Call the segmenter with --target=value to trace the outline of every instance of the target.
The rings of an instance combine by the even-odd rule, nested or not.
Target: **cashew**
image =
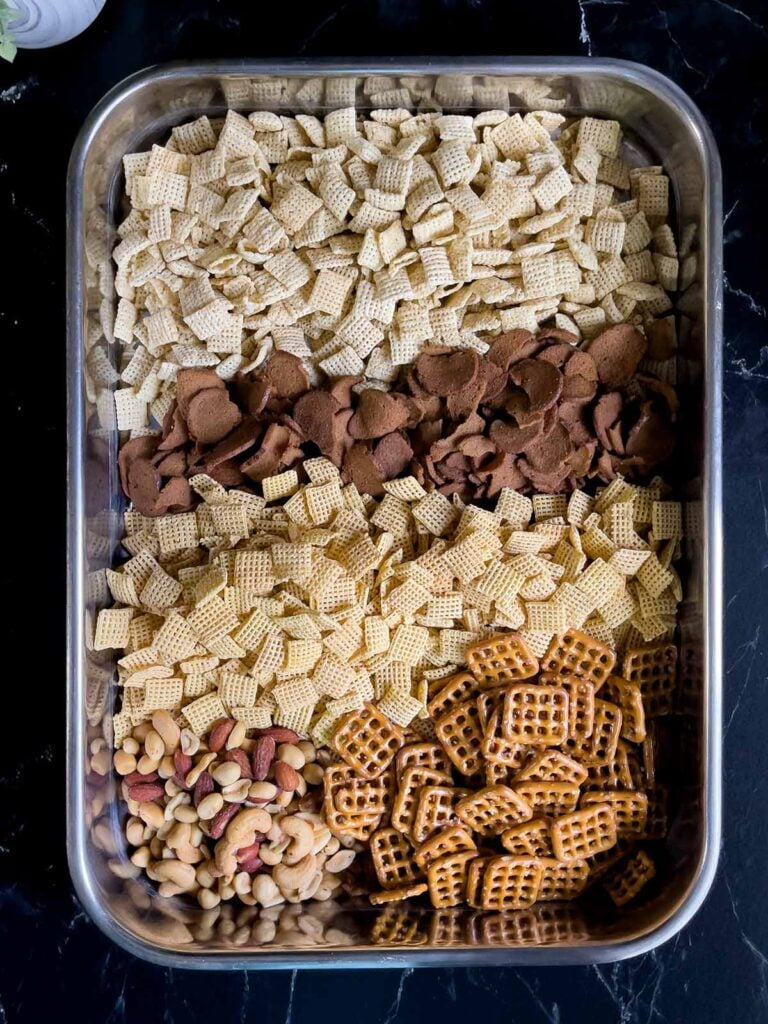
[[[219,877],[224,876],[233,876],[237,868],[236,853],[239,848],[238,844],[227,841],[221,841],[217,843],[214,853],[215,871],[211,874],[215,874]]]
[[[238,844],[238,848],[248,844],[242,841],[251,834],[257,832],[268,833],[272,823],[271,816],[261,808],[249,808],[240,812],[229,822],[225,834],[228,842]],[[250,844],[255,840],[251,839]]]
[[[275,881],[284,894],[289,890],[299,890],[307,886],[314,875],[316,870],[316,857],[309,852],[304,858],[294,865],[279,864],[275,866],[272,873]]]
[[[313,852],[315,836],[312,824],[295,816],[287,816],[281,821],[280,826],[285,835],[291,837],[292,841],[286,849],[283,858],[283,863],[290,866],[298,863],[308,854]]]

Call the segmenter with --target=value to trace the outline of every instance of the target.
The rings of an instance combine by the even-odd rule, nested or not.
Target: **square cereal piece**
[[[452,782],[451,775],[426,766],[412,765],[402,770],[397,766],[396,773],[398,781],[398,788],[395,796],[391,814],[391,825],[406,836],[412,833],[420,792],[423,787],[428,785],[441,786],[450,786]]]
[[[638,684],[640,688],[646,719],[670,714],[674,707],[677,671],[677,647],[673,644],[662,644],[627,651],[623,660],[622,675],[626,680]]]
[[[456,823],[442,828],[418,847],[414,856],[414,861],[425,871],[433,861],[450,854],[476,850],[476,845],[469,830],[462,823]]]
[[[366,703],[363,708],[351,712],[343,718],[333,734],[332,745],[341,758],[364,778],[373,779],[382,773],[391,763],[404,741],[404,734],[400,727],[392,723],[370,703]]]
[[[534,818],[528,821],[513,826],[505,830],[501,835],[501,844],[507,852],[515,856],[532,857],[552,857],[552,849],[549,822],[544,818]]]
[[[606,890],[616,906],[623,906],[632,900],[656,874],[656,869],[652,859],[645,850],[638,850],[636,854],[630,857],[622,864],[621,868],[612,873],[603,883]]]
[[[98,614],[94,642],[94,650],[121,649],[128,647],[130,639],[130,624],[136,610],[132,607],[118,608],[101,609]]]
[[[565,741],[568,734],[568,694],[562,687],[548,686],[538,686],[534,684],[516,684],[506,689],[502,714],[502,732],[505,738],[513,742],[539,746],[556,746]]]
[[[483,880],[481,903],[484,910],[512,911],[526,909],[536,902],[542,878],[542,867],[539,859],[502,855],[493,858],[486,867]]]
[[[456,806],[456,814],[472,831],[486,837],[497,835],[513,825],[529,820],[532,816],[532,809],[526,800],[517,792],[504,785],[497,785],[484,787],[459,801]]]
[[[382,889],[387,890],[410,884],[424,878],[424,867],[415,860],[413,848],[403,834],[391,827],[377,829],[370,839],[370,852],[378,881]]]
[[[589,680],[599,687],[612,671],[616,660],[614,652],[609,648],[597,642],[585,633],[573,629],[553,639],[541,663],[541,671],[561,675],[567,675]]]
[[[427,871],[429,896],[433,907],[440,908],[458,906],[464,901],[465,897],[468,867],[470,862],[477,856],[477,850],[469,850],[450,854],[431,862]]]
[[[192,731],[198,736],[204,735],[213,723],[219,719],[226,718],[226,711],[218,695],[214,693],[209,693],[184,706],[183,713]]]
[[[605,803],[598,803],[589,807],[559,817],[552,823],[551,831],[553,850],[557,859],[566,862],[583,860],[616,846],[617,838],[616,820],[613,808]]]
[[[456,820],[455,807],[459,800],[468,794],[469,790],[443,785],[425,785],[419,790],[411,834],[412,841],[416,844],[422,843],[441,827],[452,823]]]
[[[578,860],[566,863],[551,857],[541,859],[542,870],[542,878],[537,900],[541,901],[568,900],[574,899],[580,895],[586,887],[589,875],[589,866],[585,860]]]
[[[483,687],[491,687],[504,683],[529,678],[536,675],[539,670],[539,663],[524,640],[516,633],[509,633],[478,642],[470,647],[466,653],[467,664],[471,672]]]
[[[479,711],[475,701],[470,700],[455,705],[435,722],[436,734],[448,757],[457,769],[463,774],[469,776],[478,774],[482,766],[482,755],[481,751],[484,735],[479,719]]]

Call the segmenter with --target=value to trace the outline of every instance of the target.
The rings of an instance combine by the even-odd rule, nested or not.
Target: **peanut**
[[[136,771],[137,762],[134,755],[123,750],[119,750],[114,753],[113,762],[115,770],[120,776],[124,776]]]
[[[122,749],[126,754],[136,755],[140,749],[140,745],[134,737],[128,736],[122,741]]]
[[[222,787],[229,786],[239,780],[241,775],[240,766],[234,762],[223,762],[215,767],[211,772],[212,778]]]
[[[239,748],[245,739],[246,731],[246,724],[241,720],[236,720],[232,730],[226,740],[225,747],[228,750]]]
[[[248,799],[259,802],[271,802],[276,796],[278,791],[276,786],[272,783],[264,781],[258,781],[251,783],[248,792]]]
[[[209,794],[200,801],[197,808],[197,814],[200,819],[205,821],[213,819],[218,812],[223,808],[224,800],[220,793],[215,792]]]
[[[297,771],[301,770],[306,764],[306,758],[304,754],[297,745],[285,743],[280,745],[277,749],[277,758],[282,761],[288,764]]]
[[[201,888],[197,894],[197,898],[200,905],[204,910],[210,910],[218,906],[221,901],[221,897],[215,892],[207,888]]]
[[[179,744],[181,733],[180,729],[168,711],[163,708],[154,712],[151,720],[154,731],[163,739],[165,754],[172,754]]]
[[[346,870],[351,864],[356,856],[353,850],[340,850],[328,859],[325,865],[325,870],[330,873],[334,874]]]
[[[310,762],[305,765],[302,771],[303,778],[305,779],[306,783],[312,786],[318,786],[322,784],[324,776],[324,772],[321,766],[314,762]]]
[[[153,728],[146,736],[144,744],[146,755],[153,760],[159,762],[165,755],[165,745],[161,736]]]

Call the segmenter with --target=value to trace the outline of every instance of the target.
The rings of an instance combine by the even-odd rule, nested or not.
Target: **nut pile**
[[[671,423],[678,407],[674,388],[655,377],[635,373],[648,345],[642,332],[627,323],[600,332],[585,348],[575,348],[576,336],[562,330],[511,331],[494,338],[486,358],[473,350],[424,349],[401,385],[384,394],[372,388],[356,393],[357,377],[339,378],[326,388],[310,389],[309,378],[297,356],[276,352],[255,381],[239,377],[229,388],[212,369],[181,369],[177,377],[175,402],[167,412],[160,435],[143,435],[125,442],[119,454],[122,488],[137,510],[149,516],[190,508],[194,497],[186,479],[202,471],[228,486],[260,481],[293,468],[300,470],[304,459],[319,451],[343,471],[344,483],[353,482],[361,493],[382,497],[385,482],[409,472],[446,495],[458,494],[464,501],[495,497],[503,487],[548,493],[579,488],[587,477],[646,476],[670,455],[675,441]]]
[[[133,850],[129,861],[158,884],[161,896],[194,895],[205,911],[236,897],[244,904],[266,908],[313,899],[324,902],[340,892],[343,874],[355,858],[354,844],[334,838],[318,813],[324,769],[313,744],[278,726],[262,730],[247,738],[244,723],[227,717],[216,722],[203,739],[180,727],[166,710],[157,710],[123,739],[112,760],[130,816],[125,823],[125,836]]]
[[[621,676],[615,675],[615,652],[575,629],[553,640],[540,663],[518,634],[509,633],[475,645],[467,653],[468,670],[436,685],[428,708],[435,719],[436,741],[407,741],[404,731],[370,705],[345,717],[331,740],[344,765],[329,767],[325,775],[325,818],[333,834],[367,842],[381,891],[369,895],[373,905],[391,903],[426,894],[435,909],[464,905],[488,911],[523,911],[539,901],[572,900],[598,879],[617,906],[631,901],[656,874],[653,859],[637,842],[661,838],[666,834],[667,791],[656,783],[653,720],[672,711],[677,651],[673,645],[655,645],[625,654]]]

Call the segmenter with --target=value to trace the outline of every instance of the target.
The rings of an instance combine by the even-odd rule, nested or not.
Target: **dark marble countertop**
[[[768,298],[764,265],[767,109],[765,89],[757,84],[768,58],[768,8],[763,0],[555,0],[526,4],[509,0],[299,0],[287,7],[239,0],[108,0],[101,17],[78,39],[54,50],[20,52],[14,65],[0,67],[0,216],[6,257],[0,311],[2,413],[7,443],[16,437],[5,496],[4,596],[12,602],[4,649],[4,688],[22,696],[3,707],[0,749],[0,1024],[33,1024],[69,1012],[86,1024],[265,1021],[353,1020],[384,1024],[423,1018],[534,1023],[681,1021],[744,1024],[768,1020],[768,887],[765,882],[768,835],[768,602],[764,599],[768,549]],[[615,965],[575,968],[201,974],[163,969],[135,960],[104,938],[79,907],[68,878],[64,833],[64,619],[65,399],[64,186],[70,146],[86,114],[109,87],[141,67],[179,57],[499,53],[611,56],[645,62],[671,77],[691,94],[709,120],[719,143],[725,177],[725,416],[726,652],[724,708],[724,843],[717,879],[701,912],[672,941],[651,954]],[[44,607],[47,633],[36,636],[17,610]]]

